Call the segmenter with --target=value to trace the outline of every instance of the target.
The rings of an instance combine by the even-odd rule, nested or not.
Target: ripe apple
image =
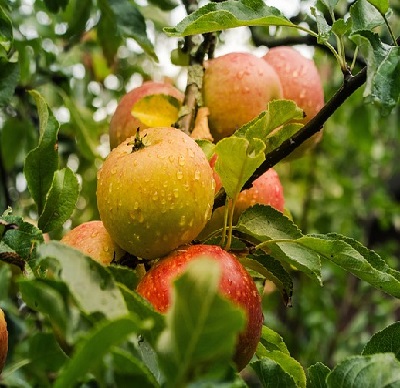
[[[293,100],[303,110],[306,115],[302,122],[305,124],[315,116],[324,105],[324,92],[322,82],[317,68],[313,60],[307,58],[298,51],[291,47],[283,46],[278,46],[270,49],[263,58],[270,66],[272,66],[278,75],[282,86],[283,94],[283,98]],[[291,154],[291,158],[296,155],[300,156],[305,151],[312,148],[321,140],[322,132],[320,131],[294,151],[295,155]]]
[[[144,259],[154,259],[165,255],[182,244],[188,243],[200,233],[210,216],[214,199],[214,182],[212,170],[204,153],[194,140],[177,128],[158,127],[146,129],[136,136],[128,139],[111,151],[98,173],[97,199],[100,217],[113,240],[127,252]]]
[[[203,91],[204,103],[209,109],[209,124],[211,133],[216,141],[233,134],[235,130],[251,120],[267,108],[267,104],[272,100],[282,98],[282,89],[279,78],[273,68],[262,59],[250,53],[234,52],[206,61],[203,83]]]
[[[6,361],[6,357],[8,352],[8,335],[7,326],[4,314],[4,313],[0,308],[0,375]]]
[[[104,265],[109,265],[114,259],[118,261],[125,253],[111,238],[109,234],[100,220],[94,220],[92,221],[84,222],[65,234],[61,240],[64,243],[79,250]]]
[[[215,245],[199,245],[184,246],[173,252],[150,269],[138,284],[137,292],[150,302],[158,312],[165,313],[171,304],[171,289],[173,280],[183,272],[189,262],[205,256],[215,260],[219,263],[221,270],[221,277],[219,285],[219,290],[225,297],[244,309],[247,319],[246,329],[239,335],[233,360],[237,366],[238,370],[242,370],[252,358],[260,338],[263,321],[261,298],[251,277],[233,254]]]
[[[143,123],[132,115],[132,108],[141,98],[152,95],[159,94],[163,94],[177,98],[181,104],[183,102],[184,96],[182,92],[169,83],[156,82],[152,81],[147,81],[140,86],[133,89],[122,97],[118,105],[110,122],[109,131],[111,149],[114,148],[127,138],[136,135],[137,128],[144,129],[149,127]],[[174,122],[161,123],[162,126],[171,126]]]

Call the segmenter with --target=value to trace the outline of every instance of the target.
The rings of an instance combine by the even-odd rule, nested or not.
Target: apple
[[[204,105],[209,108],[209,124],[211,133],[215,141],[233,134],[236,130],[255,117],[267,108],[267,104],[272,100],[282,98],[282,89],[279,78],[273,68],[262,59],[250,53],[234,52],[206,61],[204,65],[205,69],[202,88],[204,101]]]
[[[237,366],[238,370],[242,370],[252,358],[260,338],[263,321],[261,298],[254,282],[250,275],[233,254],[215,245],[204,245],[200,244],[181,247],[162,259],[147,272],[137,286],[137,292],[151,303],[158,312],[165,313],[171,304],[171,290],[173,280],[183,272],[189,262],[205,256],[217,261],[221,269],[221,276],[219,287],[221,294],[234,303],[244,309],[247,319],[246,329],[239,335],[233,360]]]
[[[298,106],[304,110],[305,118],[301,121],[305,124],[315,116],[321,109],[324,105],[324,92],[322,82],[317,68],[313,60],[307,58],[298,51],[291,47],[283,46],[278,46],[270,49],[263,58],[269,65],[273,67],[279,77],[282,86],[283,94],[283,98],[295,101]],[[296,156],[301,156],[304,151],[311,149],[321,140],[322,132],[320,131],[304,143],[292,153],[291,157]]]
[[[127,138],[136,135],[137,128],[144,129],[149,127],[143,123],[132,115],[132,109],[137,102],[144,97],[158,94],[162,94],[174,97],[182,104],[184,97],[183,93],[169,83],[150,81],[146,81],[140,86],[133,89],[122,97],[111,119],[109,128],[110,144],[111,149],[114,148]],[[162,126],[171,126],[174,122],[166,122],[159,124]]]
[[[4,366],[6,359],[8,351],[8,335],[7,324],[5,318],[4,313],[1,308],[0,311],[0,375]]]
[[[79,250],[104,265],[108,265],[115,259],[117,262],[125,253],[111,238],[109,234],[100,220],[94,220],[92,221],[84,222],[65,234],[61,240],[64,243]]]
[[[211,215],[214,198],[214,182],[212,170],[204,153],[194,140],[178,129],[166,127],[147,128],[122,143],[111,151],[98,172],[97,198],[100,217],[113,240],[127,252],[144,259],[154,259],[165,255],[179,246],[188,243],[198,235]]]

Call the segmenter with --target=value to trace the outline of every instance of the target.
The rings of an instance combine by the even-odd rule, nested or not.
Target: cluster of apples
[[[172,122],[170,116],[158,120],[159,126],[150,126],[131,113],[135,105],[146,96],[165,95],[172,97],[181,105],[184,99],[183,93],[170,84],[149,81],[131,91],[122,98],[111,121],[109,130],[111,151],[98,173],[97,201],[101,220],[88,222],[78,226],[63,237],[62,241],[82,251],[105,265],[120,259],[126,252],[149,262],[156,262],[140,281],[136,291],[152,303],[157,311],[166,312],[170,306],[172,282],[191,261],[204,256],[216,260],[221,267],[220,292],[245,310],[248,325],[238,338],[234,360],[239,371],[247,364],[253,355],[260,338],[263,318],[260,295],[253,280],[234,254],[215,245],[193,244],[194,240],[221,226],[211,219],[214,197],[221,186],[219,178],[214,170],[215,156],[209,160],[193,138],[173,126],[178,114]],[[314,63],[290,47],[272,48],[263,59],[248,53],[232,53],[206,61],[202,92],[204,101],[209,110],[209,125],[211,134],[215,141],[231,135],[237,129],[265,110],[269,101],[282,98],[294,100],[305,112],[305,122],[314,116],[323,105],[323,93],[319,76]],[[283,189],[276,170],[270,169],[254,183],[252,188],[242,192],[237,201],[236,220],[246,208],[256,203],[271,205],[280,211],[284,209]]]

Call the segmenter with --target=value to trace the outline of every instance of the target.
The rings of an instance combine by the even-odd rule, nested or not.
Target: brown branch
[[[266,159],[256,170],[242,188],[247,189],[251,187],[254,180],[261,176],[267,170],[272,167],[285,158],[305,141],[321,130],[324,124],[345,101],[349,97],[360,87],[366,82],[367,72],[367,67],[365,67],[356,75],[346,77],[341,87],[324,106],[314,118],[313,118],[293,136],[285,141],[277,148],[266,155]],[[224,205],[226,196],[225,192],[222,190],[214,200],[214,209]]]

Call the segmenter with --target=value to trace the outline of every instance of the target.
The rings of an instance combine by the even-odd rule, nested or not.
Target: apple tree
[[[400,385],[399,327],[400,309],[400,169],[399,165],[400,7],[397,0],[325,0],[280,2],[265,0],[0,0],[0,386],[20,387],[125,386],[174,387],[193,386],[284,387],[380,387]]]

